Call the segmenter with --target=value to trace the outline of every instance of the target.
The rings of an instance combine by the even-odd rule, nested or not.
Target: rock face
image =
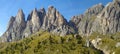
[[[22,35],[26,25],[24,13],[23,12],[21,8],[18,12],[17,16],[15,17],[12,16],[9,22],[7,31],[5,32],[1,38],[2,38],[2,42],[8,42],[21,39],[22,37]]]
[[[74,27],[77,31],[78,29],[78,33],[84,35],[85,34],[89,34],[93,32],[92,27],[94,27],[94,24],[93,24],[95,20],[97,17],[96,17],[100,12],[101,14],[102,9],[103,11],[104,6],[102,4],[98,4],[90,8],[86,11],[84,15],[74,16],[72,18],[70,21],[70,22]]]
[[[38,10],[35,8],[28,16],[27,20],[26,27],[23,33],[25,34],[23,34],[23,38],[26,37],[27,37],[32,34],[39,31],[43,23],[43,20],[46,14],[45,10],[46,9],[42,8],[39,10]]]
[[[85,13],[85,14],[90,16],[93,15],[99,15],[97,14],[101,13],[102,9],[103,11],[104,5],[103,7],[102,3],[98,3],[100,4],[95,5],[92,7],[88,9],[87,10]]]
[[[40,28],[42,24],[41,20],[42,22],[42,17],[41,19],[42,15],[41,17],[42,14],[39,15],[38,11],[36,10],[38,9],[34,9],[31,13],[32,14],[29,14],[27,21],[26,27],[24,31],[23,38],[29,36],[27,35],[31,35],[31,34],[36,32],[39,31]]]
[[[106,33],[113,33],[120,32],[120,1],[116,0],[117,1],[114,1],[110,3],[107,5],[106,6],[102,12],[99,16],[98,18],[102,18],[100,19],[101,21],[100,20],[101,26],[103,31],[101,32]]]
[[[47,12],[45,17],[44,20],[42,27],[43,30],[49,30],[47,31],[51,32],[55,34],[59,34],[61,36],[65,36],[63,35],[74,33],[74,31],[68,24],[67,20],[65,19],[64,18],[53,6],[51,6],[48,8],[48,12]]]
[[[70,20],[70,24],[71,22],[74,26],[74,27],[78,29],[78,33],[84,35],[89,35],[94,32],[98,32],[102,34],[109,34],[113,33],[120,32],[120,1],[118,0],[114,0],[113,2],[109,3],[104,7],[102,4],[98,4],[90,8],[86,11],[84,15],[75,16]]]

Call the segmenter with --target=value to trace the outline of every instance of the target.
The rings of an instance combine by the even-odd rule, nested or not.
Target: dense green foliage
[[[95,49],[91,47],[87,47],[85,46],[85,42],[84,38],[82,38],[78,35],[75,37],[74,35],[70,35],[64,36],[65,37],[51,35],[50,33],[46,32],[39,32],[35,34],[30,37],[24,39],[19,41],[8,43],[3,43],[5,44],[1,43],[0,47],[1,45],[0,50],[0,54],[101,54],[101,53],[100,51]]]

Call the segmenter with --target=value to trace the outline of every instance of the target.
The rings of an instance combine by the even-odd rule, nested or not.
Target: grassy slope
[[[31,35],[31,37],[26,38],[16,42],[6,43],[1,43],[0,48],[0,54],[100,54],[100,51],[94,49],[90,47],[88,48],[89,47],[85,47],[85,43],[84,39],[82,39],[79,35],[76,39],[73,35],[68,35],[63,37],[51,35],[50,33],[46,32],[38,32],[38,33]]]

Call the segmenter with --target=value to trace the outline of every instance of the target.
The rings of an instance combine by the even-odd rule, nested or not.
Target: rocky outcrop
[[[115,1],[114,1],[106,5],[106,6],[102,12],[98,17],[99,18],[101,18],[100,21],[101,19],[100,23],[103,31],[102,32],[106,34],[107,33],[113,33],[120,32],[120,1],[118,2],[117,0]]]
[[[44,20],[42,27],[43,30],[47,30],[52,33],[55,34],[59,34],[61,36],[65,36],[63,35],[74,33],[74,30],[69,26],[67,20],[56,10],[57,9],[52,6],[51,5],[48,9],[48,12],[47,12],[45,17]]]
[[[102,3],[98,3],[100,4],[97,4],[92,7],[88,9],[87,10],[85,13],[85,15],[90,15],[88,16],[97,15],[100,13],[102,13],[100,12],[104,9],[104,5],[103,7]]]
[[[1,38],[2,40],[2,42],[10,42],[16,40],[18,40],[22,38],[22,35],[26,25],[24,13],[23,12],[21,8],[18,12],[17,16],[15,17],[12,16],[9,22],[7,31],[5,32]]]
[[[102,45],[101,39],[102,40],[101,38],[95,38],[97,39],[93,39],[91,42],[91,43],[93,46],[93,47],[102,51],[103,51],[104,54],[113,54],[115,52],[111,52],[111,51],[107,49],[107,46],[103,48],[100,47],[100,45]]]
[[[42,24],[43,18],[41,18],[42,16],[41,17],[42,13],[41,13],[39,17],[39,13],[41,12],[38,13],[37,9],[35,9],[30,13],[32,14],[29,14],[27,21],[26,27],[24,31],[23,38],[28,36],[32,34],[33,33],[38,32]]]
[[[91,34],[93,32],[92,27],[94,27],[94,24],[93,24],[95,20],[97,17],[96,16],[101,13],[104,8],[105,7],[101,4],[98,4],[90,8],[86,11],[84,15],[73,16],[71,20],[70,21],[70,22],[74,27],[77,31],[78,29],[78,33],[83,35],[86,34]]]
[[[89,35],[94,32],[98,32],[102,34],[109,34],[113,33],[120,32],[120,1],[119,0],[115,0],[112,2],[108,3],[105,7],[101,4],[98,4],[94,6],[93,7],[88,9],[85,13],[84,15],[75,16],[70,20],[70,24],[71,22],[73,26],[78,29],[78,33],[81,34],[86,35],[84,34]]]
[[[32,34],[39,31],[41,27],[43,24],[43,20],[46,14],[46,12],[44,8],[42,8],[39,10],[37,10],[36,8],[28,15],[26,27],[23,33],[25,34],[23,34],[23,38],[26,37],[27,37]]]

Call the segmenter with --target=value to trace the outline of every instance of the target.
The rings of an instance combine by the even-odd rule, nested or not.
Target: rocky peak
[[[74,22],[75,25],[78,25],[81,20],[84,16],[85,15],[81,15],[77,16],[73,16],[70,21],[70,22]]]
[[[17,15],[17,16],[22,18],[22,16],[24,16],[23,10],[21,9],[19,9]]]
[[[26,26],[25,17],[23,12],[22,9],[19,9],[17,16],[15,17],[12,16],[10,19],[8,26],[8,27],[5,33],[4,32],[2,39],[3,37],[2,41],[5,42],[9,42],[21,39],[23,32]]]
[[[40,8],[40,10],[38,10],[38,14],[40,19],[41,25],[43,24],[44,18],[46,14],[46,12],[44,8]]]
[[[67,23],[66,19],[64,19],[64,17],[56,10],[57,9],[52,6],[49,6],[48,10],[48,14],[49,18],[53,20],[55,24],[56,22],[58,26],[60,26]]]
[[[40,8],[40,10],[38,12],[42,13],[40,14],[45,14],[46,13],[45,8]]]
[[[48,9],[49,11],[56,8],[53,7],[55,6],[49,6]]]
[[[27,19],[27,21],[26,28],[25,28],[23,36],[26,37],[31,34],[36,32],[39,31],[41,24],[42,24],[41,21],[42,18],[40,18],[38,10],[35,8],[29,15]]]
[[[71,23],[73,27],[79,34],[83,35],[87,35],[92,33],[95,29],[96,28],[92,29],[93,26],[94,28],[94,20],[95,20],[97,15],[98,15],[103,11],[104,7],[101,3],[98,4],[93,6],[86,11],[85,14],[76,16],[73,16],[71,20],[70,21],[70,25]]]
[[[120,2],[120,0],[113,0],[113,2]]]
[[[120,7],[120,0],[117,0],[113,1],[111,5],[113,6]]]
[[[32,15],[37,15],[37,9],[36,8],[32,11]]]
[[[31,21],[32,19],[32,24],[34,25],[39,24],[40,26],[39,22],[40,24],[40,19],[38,15],[37,9],[35,8],[32,12]]]
[[[49,6],[48,8],[48,12],[46,14],[44,21],[44,25],[47,24],[48,24],[47,28],[48,27],[51,25],[58,26],[62,26],[66,24],[67,24],[67,20],[65,19],[64,18],[56,9],[57,8],[52,7],[54,6]],[[46,19],[47,21],[49,23],[46,23]]]
[[[38,12],[36,8],[33,10],[32,11],[28,16],[27,21],[32,21],[33,25],[34,24],[40,20]]]
[[[32,34],[33,33],[38,32],[41,28],[41,27],[43,24],[43,20],[46,14],[45,10],[46,9],[42,8],[38,10],[35,8],[28,16],[27,21],[27,25],[24,31],[23,37],[26,37]]]
[[[19,9],[16,17],[15,21],[19,23],[21,22],[25,22],[25,16],[22,9]]]
[[[115,0],[112,2],[108,3],[100,15],[100,17],[111,18],[119,18],[120,8],[120,1],[119,0]]]
[[[55,20],[56,18],[56,8],[52,7],[54,6],[49,6],[48,8],[47,17],[50,17],[47,19]]]
[[[15,17],[13,16],[11,16],[9,21],[7,29],[13,28],[12,27],[15,20]]]
[[[44,19],[43,26],[42,28],[49,31],[50,32],[55,33],[53,34],[58,34],[62,36],[66,35],[67,34],[72,33],[73,30],[70,29],[73,29],[69,27],[71,26],[69,26],[67,20],[56,10],[57,9],[52,6],[49,6],[48,9],[48,13],[47,11],[46,15]]]
[[[100,19],[98,20],[102,20],[100,22],[102,29],[100,29],[104,31],[102,31],[104,34],[109,33],[115,33],[120,31],[120,4],[119,0],[115,0],[112,2],[108,3],[98,17]]]
[[[97,4],[90,8],[85,12],[85,14],[92,15],[97,15],[103,10],[104,6],[103,7],[102,3],[98,3],[100,4]]]
[[[56,13],[56,17],[58,21],[57,20],[58,26],[59,26],[67,24],[67,20],[65,19],[64,18],[57,10]]]
[[[56,22],[55,24],[56,20],[56,15],[55,17],[56,13],[55,15],[56,11],[56,10],[53,6],[49,6],[48,9],[48,10],[43,20],[43,27],[42,28],[46,30],[51,28],[52,30],[51,26],[52,28],[54,24],[55,27]]]

